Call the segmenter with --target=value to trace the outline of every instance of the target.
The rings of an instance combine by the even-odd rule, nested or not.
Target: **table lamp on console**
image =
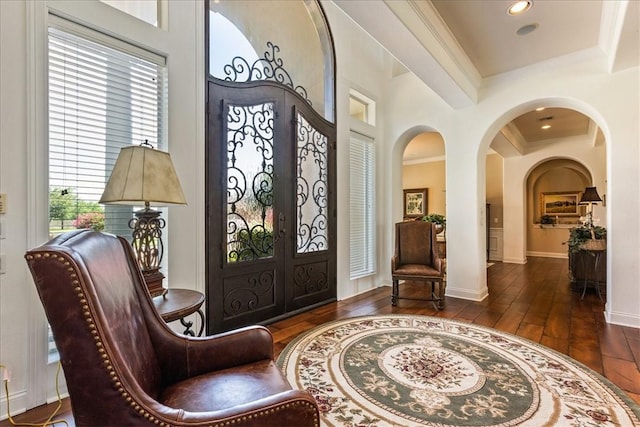
[[[590,228],[594,227],[593,220],[593,205],[603,201],[598,194],[596,187],[586,187],[579,202],[580,205],[587,205],[586,220],[585,225]]]
[[[186,201],[169,153],[154,149],[151,145],[146,142],[138,146],[129,146],[121,149],[112,172],[99,203],[110,204],[144,205],[144,208],[134,212],[135,217],[130,219],[128,224],[132,231],[132,245],[150,293],[152,297],[163,295],[166,291],[162,284],[164,277],[160,270],[164,249],[162,238],[162,230],[167,223],[161,216],[161,212],[153,209],[149,206],[186,205]]]

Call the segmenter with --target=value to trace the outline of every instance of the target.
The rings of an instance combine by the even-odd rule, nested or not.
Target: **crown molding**
[[[414,165],[420,164],[431,163],[443,161],[446,161],[446,157],[447,156],[443,155],[442,156],[430,157],[414,158],[416,159],[407,160],[402,162],[403,166]]]
[[[621,0],[617,1],[603,1],[598,45],[607,57],[607,68],[609,72],[612,72],[616,57],[617,50],[619,44],[628,4],[628,0]]]
[[[478,70],[473,64],[431,2],[423,0],[410,0],[404,1],[384,0],[386,5],[407,28],[418,41],[473,101],[477,102],[478,97],[477,92],[482,82],[482,78]]]
[[[374,39],[445,102],[453,108],[465,108],[477,103],[478,96],[476,85],[471,82],[465,82],[460,72],[457,80],[453,75],[456,70],[454,66],[445,68],[425,46],[425,41],[420,39],[415,35],[392,9],[394,8],[413,22],[413,27],[424,25],[410,6],[406,2],[381,0],[371,1],[332,0],[336,6]],[[431,44],[433,50],[439,43],[431,36]]]

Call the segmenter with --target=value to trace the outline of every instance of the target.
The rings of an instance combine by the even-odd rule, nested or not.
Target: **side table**
[[[205,298],[203,294],[195,290],[183,289],[170,289],[163,295],[152,298],[156,309],[165,322],[169,323],[180,319],[181,324],[186,328],[184,332],[185,335],[196,336],[191,329],[193,322],[184,319],[195,312],[200,316],[201,324],[197,336],[201,336],[204,329],[204,315],[201,308]]]

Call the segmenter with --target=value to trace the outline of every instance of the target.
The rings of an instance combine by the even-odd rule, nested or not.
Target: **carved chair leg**
[[[396,306],[397,304],[398,297],[399,291],[399,281],[397,280],[392,280],[392,295],[391,300],[392,306]]]
[[[443,281],[439,281],[438,284],[438,296],[439,298],[437,307],[439,311],[440,310],[444,309],[445,303],[445,292],[444,285]]]

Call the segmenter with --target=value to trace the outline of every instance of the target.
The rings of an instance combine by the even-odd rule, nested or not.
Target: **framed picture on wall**
[[[415,218],[425,216],[427,211],[427,188],[423,188],[419,189],[404,189],[404,217]]]
[[[579,209],[580,191],[567,191],[565,192],[543,192],[540,194],[541,214],[543,215],[556,216],[579,216]]]

